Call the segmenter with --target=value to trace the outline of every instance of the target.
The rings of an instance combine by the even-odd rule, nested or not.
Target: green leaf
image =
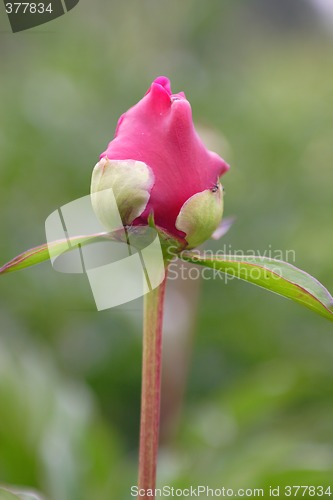
[[[180,256],[183,260],[215,269],[227,274],[252,283],[299,303],[332,321],[333,321],[333,298],[324,286],[313,277],[305,272],[286,262],[265,257],[257,256],[214,255],[207,256],[194,252],[185,251]]]
[[[111,241],[127,244],[139,249],[148,244],[147,237],[151,238],[148,226],[126,226],[111,232],[103,232],[89,235],[69,237],[65,239],[55,241],[48,244],[46,243],[28,250],[14,258],[0,268],[0,275],[24,269],[46,261],[50,259],[50,252],[53,259],[62,254],[76,249],[80,246],[84,246],[88,244]]]
[[[81,246],[106,239],[109,235],[108,233],[100,233],[94,235],[84,236],[80,236],[56,241],[49,244],[43,244],[26,251],[16,257],[4,265],[0,269],[0,274],[3,274],[20,270],[40,263],[50,259],[49,249],[51,252],[53,258],[67,251],[73,250],[81,245]]]

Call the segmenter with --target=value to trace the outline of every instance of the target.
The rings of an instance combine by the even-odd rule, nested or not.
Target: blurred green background
[[[140,99],[154,78],[163,73],[171,79],[174,93],[184,89],[192,105],[195,123],[203,130],[203,136],[233,167],[224,179],[226,215],[236,215],[236,222],[224,239],[209,246],[216,249],[229,244],[234,249],[295,251],[296,265],[310,272],[333,291],[333,30],[332,1],[216,0],[171,0],[81,1],[75,9],[51,23],[26,32],[11,34],[4,10],[0,5],[0,218],[1,264],[24,250],[45,241],[44,220],[59,206],[89,193],[91,170],[114,132],[119,115]],[[167,298],[173,312],[167,315],[161,450],[158,473],[158,485],[263,488],[296,484],[329,485],[333,486],[333,329],[330,323],[299,306],[243,282],[211,280],[202,283],[198,302],[193,291],[200,283],[172,284],[178,299]],[[97,313],[85,277],[56,273],[48,263],[22,272],[5,275],[0,281],[0,483],[22,485],[41,491],[49,500],[127,500],[136,481],[140,399],[141,345],[141,304]]]

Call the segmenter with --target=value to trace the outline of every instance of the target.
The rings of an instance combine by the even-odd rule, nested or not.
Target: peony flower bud
[[[119,119],[114,139],[110,143],[93,170],[91,189],[92,194],[112,187],[124,225],[147,225],[149,216],[153,215],[156,227],[173,238],[178,240],[182,248],[191,248],[200,244],[210,237],[221,221],[223,210],[223,194],[219,179],[229,168],[225,161],[205,147],[194,128],[190,104],[187,100],[184,93],[172,94],[169,79],[160,76],[154,81],[144,97],[124,114]],[[108,196],[99,197],[94,210],[103,224],[108,228]]]

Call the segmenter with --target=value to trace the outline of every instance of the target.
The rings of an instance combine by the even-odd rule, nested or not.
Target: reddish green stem
[[[150,500],[155,499],[155,495],[151,497],[149,489],[155,491],[158,448],[160,415],[161,385],[161,375],[162,333],[163,311],[166,277],[161,285],[146,295],[144,299],[144,322],[143,345],[142,374],[141,413],[138,487],[142,494],[142,490],[146,493],[137,497],[141,500]]]

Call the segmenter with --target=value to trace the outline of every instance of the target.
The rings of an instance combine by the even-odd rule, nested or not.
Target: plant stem
[[[162,333],[163,311],[166,277],[164,281],[156,288],[144,296],[144,321],[143,344],[142,375],[141,410],[140,437],[139,464],[139,469],[138,488],[145,491],[145,495],[137,498],[150,500],[155,499],[155,496],[147,495],[149,489],[155,490],[159,434],[161,389],[161,365],[162,343]]]

